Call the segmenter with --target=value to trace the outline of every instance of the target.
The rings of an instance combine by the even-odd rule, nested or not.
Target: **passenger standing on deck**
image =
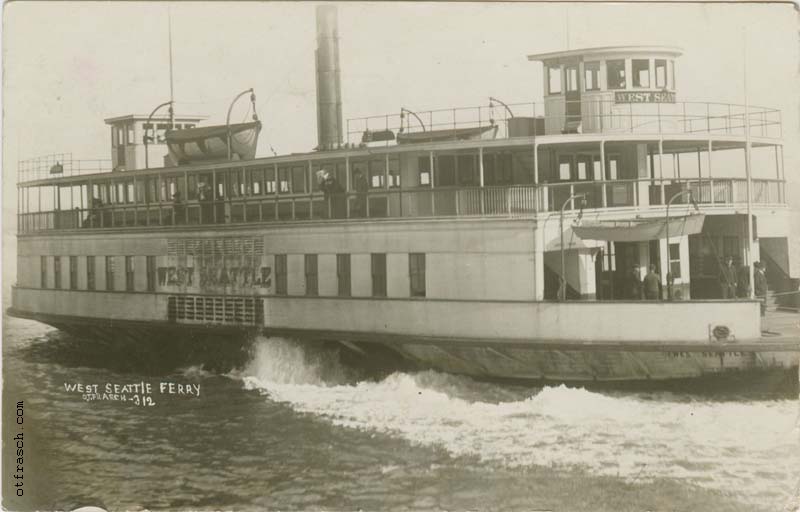
[[[649,271],[643,281],[643,285],[644,295],[646,300],[659,300],[661,297],[661,281],[660,276],[656,271],[656,266],[652,263],[649,267]]]
[[[754,282],[754,289],[755,295],[761,303],[761,316],[764,316],[766,312],[766,306],[767,284],[765,273],[766,268],[764,263],[757,262],[755,263]]]
[[[737,273],[736,268],[733,263],[733,258],[729,255],[725,260],[725,264],[721,269],[719,277],[721,291],[723,299],[731,299],[736,297],[737,293]]]
[[[367,199],[368,183],[361,171],[357,170],[354,174],[354,187],[357,194],[356,199],[355,212],[357,217],[366,217],[367,213]]]
[[[739,267],[737,278],[737,297],[742,298],[748,298],[750,294],[750,288],[749,269],[747,265],[743,265]]]
[[[640,265],[636,262],[632,267],[627,279],[628,299],[631,300],[642,300],[642,282],[640,269]]]
[[[176,191],[172,196],[173,204],[173,224],[181,224],[185,223],[185,208],[183,204],[180,191]]]

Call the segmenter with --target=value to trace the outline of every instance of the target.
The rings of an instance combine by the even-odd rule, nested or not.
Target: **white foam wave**
[[[464,378],[431,371],[415,373],[395,373],[378,382],[345,383],[335,361],[323,359],[286,340],[260,340],[252,364],[242,373],[246,387],[267,392],[272,399],[290,404],[296,410],[320,415],[340,426],[400,436],[415,444],[441,446],[456,456],[476,456],[482,461],[510,466],[574,466],[597,474],[616,475],[632,480],[648,480],[656,477],[683,478],[702,486],[740,494],[760,503],[790,498],[800,466],[800,444],[795,423],[797,406],[791,401],[734,402],[676,401],[663,398],[648,400],[629,395],[613,396],[565,387],[546,387],[534,395],[509,401],[497,400],[496,392],[485,402],[479,396],[487,385]]]

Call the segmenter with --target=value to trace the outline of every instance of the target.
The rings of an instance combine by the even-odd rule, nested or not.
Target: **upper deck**
[[[51,177],[52,157],[19,166],[19,233],[55,230],[221,224],[307,220],[396,217],[530,215],[580,207],[569,197],[579,194],[586,209],[643,208],[666,205],[675,193],[692,188],[694,200],[709,205],[735,205],[748,201],[744,149],[757,148],[769,158],[753,160],[753,204],[785,205],[781,112],[773,108],[726,103],[677,101],[676,67],[681,49],[655,46],[593,48],[529,55],[528,60],[543,62],[544,101],[508,104],[491,97],[486,105],[415,112],[402,107],[397,113],[346,120],[343,144],[323,143],[328,150],[282,156],[120,171],[119,165],[95,168],[64,164],[59,177]],[[117,130],[112,156],[124,150],[136,155],[136,125]]]

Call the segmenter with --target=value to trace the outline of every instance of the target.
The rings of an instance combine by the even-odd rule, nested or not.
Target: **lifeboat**
[[[165,135],[171,157],[179,164],[225,160],[229,159],[250,160],[255,158],[258,139],[262,126],[259,120],[254,122],[193,128],[167,131]]]

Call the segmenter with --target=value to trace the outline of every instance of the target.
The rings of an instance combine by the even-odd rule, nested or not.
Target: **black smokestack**
[[[316,60],[317,94],[318,150],[325,150],[335,149],[341,147],[343,140],[343,131],[340,78],[337,9],[335,5],[319,5],[316,10],[317,40]]]

